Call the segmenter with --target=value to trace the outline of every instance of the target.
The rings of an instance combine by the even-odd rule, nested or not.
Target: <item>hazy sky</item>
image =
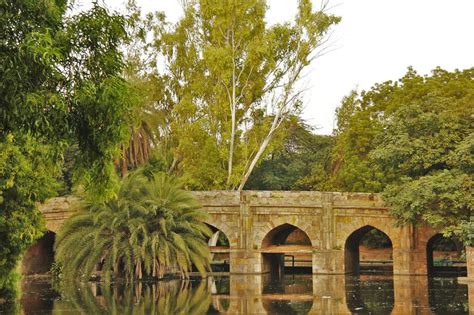
[[[474,66],[474,0],[329,0],[330,12],[342,17],[342,22],[335,27],[331,40],[331,52],[316,60],[311,66],[306,79],[311,89],[305,94],[305,108],[303,116],[311,125],[318,127],[317,134],[331,134],[334,123],[334,111],[343,97],[352,89],[369,89],[374,83],[398,79],[405,73],[408,66],[412,66],[420,73],[426,74],[437,65],[449,70],[470,68]],[[297,0],[268,0],[269,10],[267,18],[269,22],[290,20],[295,16]],[[182,12],[178,0],[137,0],[144,12],[157,10],[164,11],[171,21],[176,21]],[[121,8],[123,0],[103,0],[111,8]],[[76,0],[78,4],[88,5],[91,0]],[[315,7],[321,6],[321,0],[313,0]]]

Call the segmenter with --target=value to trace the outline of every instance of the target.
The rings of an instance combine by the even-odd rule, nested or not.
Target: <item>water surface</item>
[[[207,279],[192,279],[187,281],[175,280],[162,281],[157,283],[141,283],[130,285],[115,283],[108,285],[97,283],[86,283],[53,287],[47,278],[25,278],[22,283],[22,299],[15,309],[24,314],[165,314],[444,314],[468,314],[468,284],[459,284],[456,278],[438,278],[399,276],[330,276],[289,274],[281,277],[266,275],[208,277]],[[0,306],[0,313],[5,314],[14,312],[4,307]]]

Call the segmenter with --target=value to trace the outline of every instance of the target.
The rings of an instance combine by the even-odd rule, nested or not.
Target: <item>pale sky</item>
[[[334,124],[334,113],[342,98],[353,89],[369,89],[373,84],[389,80],[395,80],[402,77],[409,65],[422,74],[426,74],[437,66],[450,70],[474,67],[474,0],[329,0],[329,12],[343,17],[341,23],[335,27],[331,39],[331,51],[313,62],[305,79],[310,88],[306,93],[303,116],[308,123],[318,128],[317,134],[331,134]],[[164,11],[170,21],[176,21],[181,15],[181,7],[178,0],[136,0],[143,11]],[[267,0],[270,9],[267,18],[269,22],[290,20],[295,16],[297,0]],[[123,0],[102,0],[111,9],[123,8]],[[91,0],[76,0],[78,4],[87,7]],[[319,8],[322,0],[313,0],[315,7]]]

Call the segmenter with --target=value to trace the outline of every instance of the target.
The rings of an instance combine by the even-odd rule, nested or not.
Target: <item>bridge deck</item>
[[[261,249],[262,254],[263,253],[272,253],[287,254],[296,253],[294,254],[303,253],[307,253],[311,254],[312,252],[312,247],[307,245],[272,245]]]

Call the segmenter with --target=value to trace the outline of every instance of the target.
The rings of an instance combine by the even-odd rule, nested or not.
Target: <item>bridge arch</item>
[[[291,224],[285,223],[274,228],[268,232],[262,241],[261,248],[265,248],[274,245],[301,245],[312,246],[311,240],[307,234],[301,229]],[[288,244],[288,239],[292,236],[295,239]]]
[[[371,227],[380,231],[387,235],[392,242],[392,246],[394,250],[401,247],[401,234],[400,236],[401,231],[400,227],[394,227],[394,219],[390,217],[356,217],[351,218],[350,222],[341,222],[342,224],[337,223],[336,232],[336,242],[339,247],[344,248],[346,240],[355,232],[367,226],[371,226]]]
[[[217,227],[212,224],[206,223],[206,224],[211,230],[214,233],[209,240],[208,243],[209,246],[225,246],[230,247],[230,240],[226,233]],[[225,243],[228,243],[226,244],[222,244],[221,245],[220,240],[224,240]]]
[[[207,243],[210,251],[211,265],[211,270],[215,272],[230,272],[230,246],[231,246],[229,238],[225,232],[213,225],[206,223],[206,224],[211,230],[213,234],[207,239]]]
[[[462,252],[465,248],[461,241],[454,238],[450,238],[444,237],[444,235],[440,233],[436,233],[430,237],[426,243],[426,256],[427,260],[426,264],[428,276],[441,272],[442,273],[465,274],[466,270],[465,263],[463,263]]]
[[[232,247],[237,247],[238,243],[238,235],[237,231],[235,231],[226,224],[222,222],[220,222],[213,220],[207,220],[203,222],[212,228],[211,229],[219,230],[221,232],[225,235],[229,242],[229,246]]]
[[[352,232],[346,239],[344,245],[344,271],[347,273],[360,274],[360,247],[362,239],[370,232],[374,230],[378,232],[377,234],[384,236],[388,241],[387,247],[391,248],[390,256],[382,260],[390,259],[388,260],[392,262],[386,266],[393,271],[393,242],[389,235],[383,231],[371,225],[365,225]]]
[[[228,238],[231,247],[229,251],[233,262],[234,273],[259,273],[264,272],[261,267],[263,238],[273,229],[283,224],[291,224],[305,232],[310,239],[313,253],[313,273],[344,273],[344,250],[347,238],[355,231],[367,225],[383,231],[392,240],[394,263],[394,274],[426,274],[427,252],[426,247],[432,232],[439,232],[425,226],[394,226],[395,220],[391,215],[387,206],[377,194],[357,193],[322,192],[246,191],[201,191],[193,193],[209,217],[206,222],[222,231]],[[66,219],[74,213],[76,198],[68,196],[51,199],[39,207],[46,219],[46,226],[49,231],[56,232]]]
[[[284,223],[270,230],[263,238],[260,246],[262,255],[262,271],[282,274],[286,271],[302,271],[311,272],[312,260],[312,243],[307,233],[298,227],[288,223]]]
[[[32,245],[29,247],[23,256],[21,263],[22,274],[43,274],[49,272],[54,261],[54,244],[56,235],[57,234],[51,231],[47,231],[45,234]]]
[[[254,248],[258,248],[261,249],[265,238],[274,230],[276,230],[282,226],[292,226],[302,231],[308,238],[312,247],[318,247],[319,243],[319,236],[316,232],[316,230],[312,228],[311,223],[298,217],[293,216],[290,218],[280,217],[272,218],[262,226],[254,228],[253,238],[254,242]]]

